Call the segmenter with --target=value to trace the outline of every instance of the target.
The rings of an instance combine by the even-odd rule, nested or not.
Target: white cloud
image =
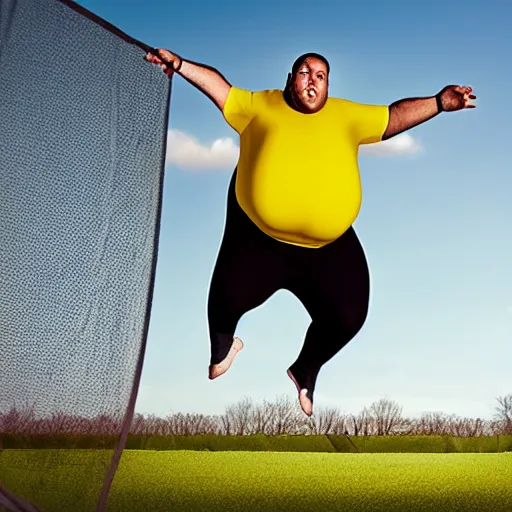
[[[166,163],[174,165],[184,169],[199,170],[231,170],[236,165],[239,154],[239,148],[234,139],[230,137],[216,139],[209,144],[204,144],[186,133],[176,130],[169,130],[168,134]],[[379,143],[361,146],[361,153],[378,156],[388,156],[413,154],[421,151],[421,146],[410,134],[401,134],[393,138]]]
[[[198,140],[183,132],[171,129],[168,133],[166,164],[172,164],[185,169],[223,169],[230,170],[236,165],[239,153],[239,149],[235,142],[232,138],[215,139],[210,145],[201,144]]]
[[[405,132],[390,139],[377,143],[360,146],[361,154],[366,154],[380,156],[388,156],[399,155],[414,154],[420,152],[422,148],[418,141]]]

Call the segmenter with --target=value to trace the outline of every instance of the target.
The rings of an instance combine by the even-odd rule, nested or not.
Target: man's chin
[[[296,109],[304,113],[314,113],[321,109],[324,106],[325,102],[323,99],[318,97],[314,98],[307,96],[296,96],[293,100]]]
[[[320,99],[316,99],[312,101],[311,100],[307,101],[303,101],[301,102],[303,109],[307,111],[312,113],[317,111],[321,109],[324,103]]]

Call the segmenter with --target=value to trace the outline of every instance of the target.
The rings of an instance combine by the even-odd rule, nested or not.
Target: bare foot
[[[226,372],[230,367],[237,353],[242,350],[243,346],[243,342],[238,337],[234,337],[232,345],[228,354],[224,360],[217,364],[209,366],[209,379],[212,380],[220,376]]]
[[[308,389],[301,389],[292,372],[288,368],[287,373],[289,377],[294,383],[297,389],[299,396],[299,402],[301,407],[303,411],[306,415],[311,416],[312,414],[312,402],[307,396]]]

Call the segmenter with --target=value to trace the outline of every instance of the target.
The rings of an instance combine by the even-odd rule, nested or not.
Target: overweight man
[[[211,281],[208,302],[208,317],[211,351],[209,378],[214,379],[225,373],[244,344],[234,333],[241,316],[262,304],[280,289],[287,289],[300,300],[311,318],[300,354],[286,372],[297,388],[300,406],[306,415],[312,415],[314,389],[320,369],[360,332],[367,317],[370,291],[369,271],[364,251],[352,226],[360,210],[362,195],[358,163],[358,146],[386,140],[433,118],[442,113],[474,108],[472,88],[449,84],[432,97],[402,99],[389,105],[367,105],[329,96],[329,63],[322,55],[311,53],[300,56],[293,65],[283,90],[248,91],[231,85],[220,72],[210,67],[187,60],[168,50],[160,49],[146,54],[146,60],[159,66],[170,78],[175,72],[210,98],[240,137],[240,156],[228,190],[225,230]],[[268,356],[272,357],[273,347],[268,346]]]

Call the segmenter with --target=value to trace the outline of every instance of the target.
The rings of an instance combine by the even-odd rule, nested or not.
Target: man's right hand
[[[170,77],[172,76],[175,71],[179,67],[181,62],[181,58],[168,50],[162,49],[157,49],[158,56],[153,53],[149,52],[146,55],[145,59],[149,62],[160,66],[164,73]]]
[[[149,62],[159,66],[170,78],[174,73],[178,73],[184,78],[202,92],[209,97],[222,112],[232,85],[214,68],[187,60],[184,60],[179,56],[168,50],[162,49],[158,49],[146,54],[145,59]]]

